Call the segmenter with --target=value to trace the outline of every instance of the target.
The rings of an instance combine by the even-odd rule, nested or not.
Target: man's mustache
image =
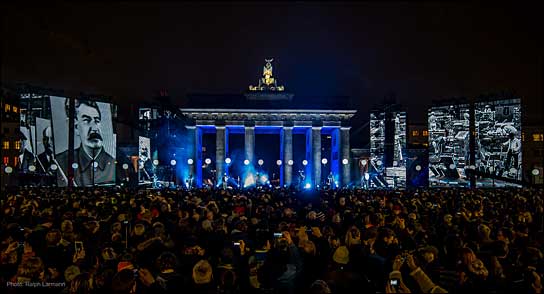
[[[101,135],[97,132],[93,132],[89,134],[88,137],[89,140],[96,140],[94,139],[102,140],[102,139]]]

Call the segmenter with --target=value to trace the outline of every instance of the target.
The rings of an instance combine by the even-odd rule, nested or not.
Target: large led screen
[[[457,186],[466,187],[470,184],[464,169],[468,166],[470,151],[469,147],[470,135],[470,109],[468,104],[460,104],[457,105],[433,107],[428,111],[429,134],[429,186]]]
[[[395,188],[406,188],[406,112],[393,112],[391,118],[392,122],[391,126],[394,126],[393,155],[392,167],[386,167],[386,179],[388,182],[388,186]]]
[[[381,112],[370,114],[370,164],[368,168],[370,188],[382,188],[387,186],[387,182],[384,177],[385,167],[384,163],[385,145],[385,113]]]
[[[370,164],[368,169],[369,173],[369,188],[405,188],[406,184],[406,160],[405,156],[406,142],[406,112],[392,112],[390,113],[380,112],[370,114]],[[386,128],[392,128],[393,136],[389,142],[393,145],[393,148],[389,149],[392,154],[386,154]],[[386,161],[386,157],[391,158],[392,156],[392,161]],[[386,124],[386,120],[390,122]]]
[[[115,183],[115,167],[116,145],[114,137],[112,118],[112,104],[87,100],[74,99],[75,114],[72,119],[69,115],[69,99],[58,97],[51,97],[51,103],[56,159],[59,165],[58,186],[66,186],[70,180],[75,187],[84,187],[96,185],[107,185]],[[74,143],[73,162],[69,163],[68,156],[69,151],[68,144],[68,135],[69,119],[73,120],[74,126],[73,132],[74,136]],[[69,179],[68,169],[73,169],[73,178]]]
[[[522,151],[521,128],[521,108],[520,99],[511,99],[509,100],[502,100],[476,103],[475,114],[476,136],[476,149],[475,156],[477,169],[485,175],[477,178],[477,186],[516,186],[517,184],[508,183],[500,180],[502,178],[522,181]],[[485,174],[491,175],[496,179],[486,177]]]
[[[21,185],[40,186],[52,186],[56,184],[56,177],[58,166],[54,154],[53,132],[51,118],[51,109],[49,96],[36,94],[21,94],[20,136],[19,153],[17,164],[18,170],[20,174],[19,181]]]
[[[142,183],[148,182],[152,182],[152,168],[151,151],[151,147],[150,138],[139,136],[139,182]]]

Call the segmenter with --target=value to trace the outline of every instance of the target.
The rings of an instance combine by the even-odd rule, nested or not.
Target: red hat
[[[128,261],[123,261],[118,263],[117,270],[119,272],[125,269],[133,269],[134,267],[132,263]]]

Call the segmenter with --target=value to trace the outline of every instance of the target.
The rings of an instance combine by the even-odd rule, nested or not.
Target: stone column
[[[225,126],[216,126],[216,186],[220,186],[222,183],[223,175],[226,171],[225,166],[225,158],[226,146],[225,142],[226,128]]]
[[[341,177],[340,171],[342,163],[342,159],[340,155],[340,128],[333,128],[331,135],[331,156],[330,161],[331,167],[330,171],[332,172],[334,179],[333,187],[337,188],[343,184],[340,179]]]
[[[189,145],[192,145],[190,149],[188,149],[187,156],[187,160],[189,159],[193,159],[193,164],[188,164],[187,161],[183,162],[184,165],[187,164],[189,173],[187,174],[185,179],[183,179],[184,181],[189,180],[190,176],[193,176],[193,185],[195,184],[194,180],[196,172],[195,168],[196,166],[196,151],[197,147],[196,128],[195,126],[187,126],[188,134]]]
[[[313,186],[317,188],[318,185],[321,186],[321,131],[322,127],[312,127],[312,148],[313,158],[312,162],[313,166],[313,173],[312,177],[313,181]]]
[[[350,172],[351,168],[350,149],[350,127],[342,127],[340,130],[340,149],[341,151],[340,160],[342,168],[342,186],[347,186],[351,181],[351,176]],[[345,159],[349,160],[347,164],[344,164],[343,161]]]
[[[288,164],[289,160],[293,160],[293,136],[292,138],[293,127],[283,127],[281,135],[282,145],[282,151],[281,158],[283,165],[281,178],[283,183],[280,185],[284,185],[288,187],[292,184],[292,170],[293,166]]]
[[[194,177],[194,184],[197,188],[202,186],[202,129],[198,127],[196,127],[194,131],[195,136],[195,140],[194,155],[195,153],[194,163],[195,173],[193,173]]]
[[[305,147],[306,145],[305,152],[305,157],[304,159],[309,163],[304,167],[305,179],[305,183],[303,183],[303,186],[308,183],[309,184],[313,186],[311,187],[315,187],[313,179],[313,158],[312,154],[313,150],[312,133],[312,128],[307,128],[305,136],[306,142]]]
[[[255,127],[253,126],[245,126],[245,156],[244,160],[247,159],[250,161],[250,165],[253,166],[255,165],[254,159],[255,133]]]

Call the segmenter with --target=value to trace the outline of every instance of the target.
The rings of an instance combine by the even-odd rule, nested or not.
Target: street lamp
[[[280,166],[282,165],[282,161],[281,160],[277,160],[276,163],[279,167]]]
[[[264,164],[264,160],[260,159],[258,161],[259,166],[262,166]]]
[[[344,165],[347,165],[349,163],[348,159],[344,158],[342,161],[343,166]]]
[[[247,159],[244,160],[244,165],[247,165],[245,166],[249,165],[250,161]]]
[[[308,163],[308,162],[306,159],[302,161],[302,163],[305,167]]]

